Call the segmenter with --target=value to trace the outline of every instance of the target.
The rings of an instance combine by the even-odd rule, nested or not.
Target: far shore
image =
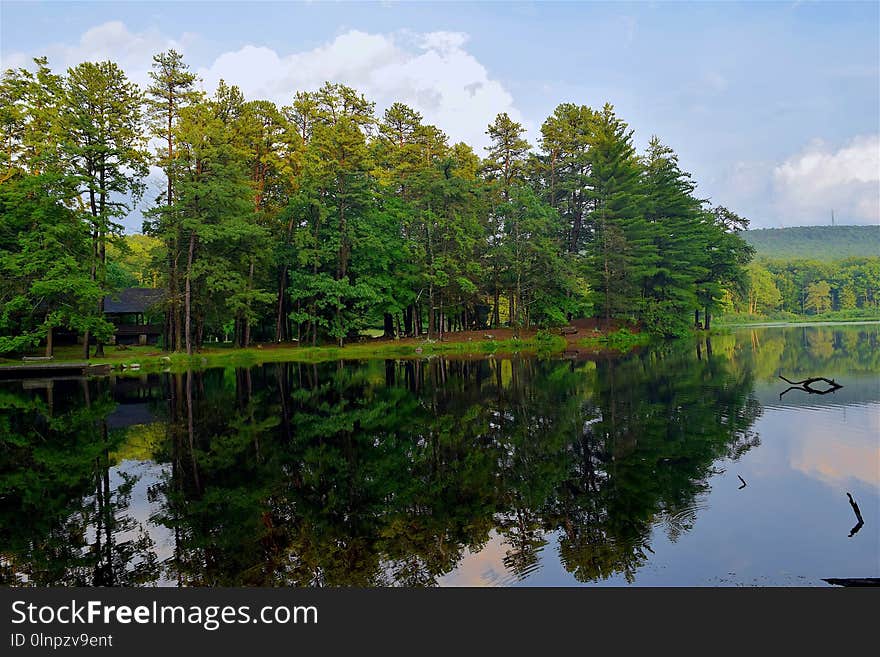
[[[811,326],[825,326],[845,324],[850,325],[867,325],[880,324],[880,318],[860,318],[856,319],[816,320],[759,320],[752,322],[735,322],[727,323],[722,321],[716,322],[715,327],[720,328],[757,327]]]

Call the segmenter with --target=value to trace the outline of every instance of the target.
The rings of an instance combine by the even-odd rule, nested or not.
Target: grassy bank
[[[225,346],[209,346],[190,356],[179,353],[165,353],[152,346],[134,346],[122,349],[112,346],[105,347],[105,356],[101,358],[89,358],[90,364],[109,364],[114,369],[129,369],[135,364],[142,370],[170,369],[174,370],[192,367],[249,366],[272,362],[304,362],[313,363],[329,361],[398,358],[419,358],[443,354],[457,355],[465,357],[499,353],[528,353],[549,355],[563,352],[567,343],[563,337],[539,333],[522,339],[480,340],[391,340],[349,344],[342,347],[330,346],[301,346],[294,344],[279,344],[259,345],[244,349]],[[53,363],[84,362],[81,346],[57,347]],[[21,359],[0,358],[0,367],[23,364]]]
[[[94,365],[108,364],[116,371],[137,372],[230,366],[246,367],[273,362],[297,362],[314,363],[343,360],[424,358],[436,355],[449,355],[467,358],[489,355],[528,354],[542,356],[559,355],[573,350],[593,353],[606,352],[624,353],[650,342],[652,336],[623,328],[603,333],[599,330],[583,329],[574,334],[561,335],[557,332],[543,331],[514,331],[510,329],[498,329],[487,332],[470,332],[446,334],[442,340],[408,338],[397,340],[374,339],[338,346],[301,346],[297,343],[263,344],[243,349],[225,345],[209,345],[192,355],[164,352],[155,346],[105,347],[105,356],[100,358],[90,357],[87,362]],[[54,363],[83,362],[82,346],[62,346],[55,349]],[[20,358],[0,358],[0,367],[23,364]],[[39,356],[43,353],[35,351],[31,355]]]
[[[577,345],[589,349],[608,350],[620,352],[627,352],[637,347],[649,344],[654,338],[649,334],[645,332],[632,332],[624,327],[620,329],[606,334],[601,334],[582,339],[577,341]]]
[[[841,323],[871,321],[880,321],[880,309],[857,309],[855,310],[835,311],[812,315],[800,315],[782,312],[769,315],[731,314],[719,317],[715,322],[715,326],[722,327],[773,324],[774,325],[797,324],[804,324],[820,322],[837,322]]]

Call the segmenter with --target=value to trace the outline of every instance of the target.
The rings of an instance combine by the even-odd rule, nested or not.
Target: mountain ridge
[[[745,231],[740,235],[756,249],[756,257],[777,260],[808,259],[812,260],[829,261],[855,257],[880,257],[880,225],[846,225],[842,226],[809,226],[757,229]]]

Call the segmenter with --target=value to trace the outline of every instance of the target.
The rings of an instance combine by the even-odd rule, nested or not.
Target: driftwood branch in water
[[[792,381],[781,375],[778,377],[789,384],[791,386],[780,394],[780,398],[789,391],[796,389],[804,391],[811,394],[817,394],[822,395],[834,392],[843,387],[834,380],[823,377],[813,377],[805,379],[801,381]],[[815,383],[821,381],[827,383],[830,387],[824,390],[816,389],[810,386]]]
[[[862,518],[859,507],[849,492],[848,491],[847,495],[850,504],[853,509],[857,519],[857,523],[851,530],[849,536],[850,537],[854,536],[861,529],[864,524],[863,518]]]
[[[875,587],[880,586],[880,578],[828,578],[823,580],[832,585],[850,587]]]

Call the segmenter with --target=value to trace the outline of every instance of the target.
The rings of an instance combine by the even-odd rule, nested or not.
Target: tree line
[[[82,63],[58,75],[39,57],[33,70],[7,70],[0,82],[0,120],[3,140],[0,164],[0,352],[24,351],[45,342],[50,354],[54,329],[77,330],[101,354],[114,329],[103,315],[103,300],[120,282],[119,265],[132,253],[120,222],[142,201],[144,234],[154,240],[149,270],[136,278],[165,289],[165,348],[190,353],[207,341],[228,334],[239,347],[261,340],[341,343],[369,327],[382,327],[386,335],[440,337],[451,331],[508,325],[515,328],[560,325],[582,315],[640,324],[664,336],[681,335],[698,322],[707,327],[728,290],[741,289],[752,250],[740,236],[748,221],[697,196],[690,174],[681,169],[675,152],[654,136],[642,155],[633,146],[633,132],[608,103],[599,109],[564,102],[542,123],[537,148],[526,140],[523,125],[500,113],[486,131],[490,141],[483,157],[466,143],[455,143],[412,108],[396,102],[378,117],[374,103],[349,86],[327,82],[318,91],[293,93],[289,106],[245,98],[239,88],[221,81],[213,96],[203,93],[181,55],[173,50],[154,56],[148,88],[140,90],[114,62]],[[152,199],[145,192],[150,167],[163,178],[162,190]]]
[[[745,286],[737,292],[729,295],[725,303],[725,310],[753,315],[766,316],[787,313],[799,315],[814,315],[834,311],[850,311],[876,314],[880,305],[880,257],[861,257],[829,262],[821,262],[807,259],[784,261],[759,259],[747,265]]]

